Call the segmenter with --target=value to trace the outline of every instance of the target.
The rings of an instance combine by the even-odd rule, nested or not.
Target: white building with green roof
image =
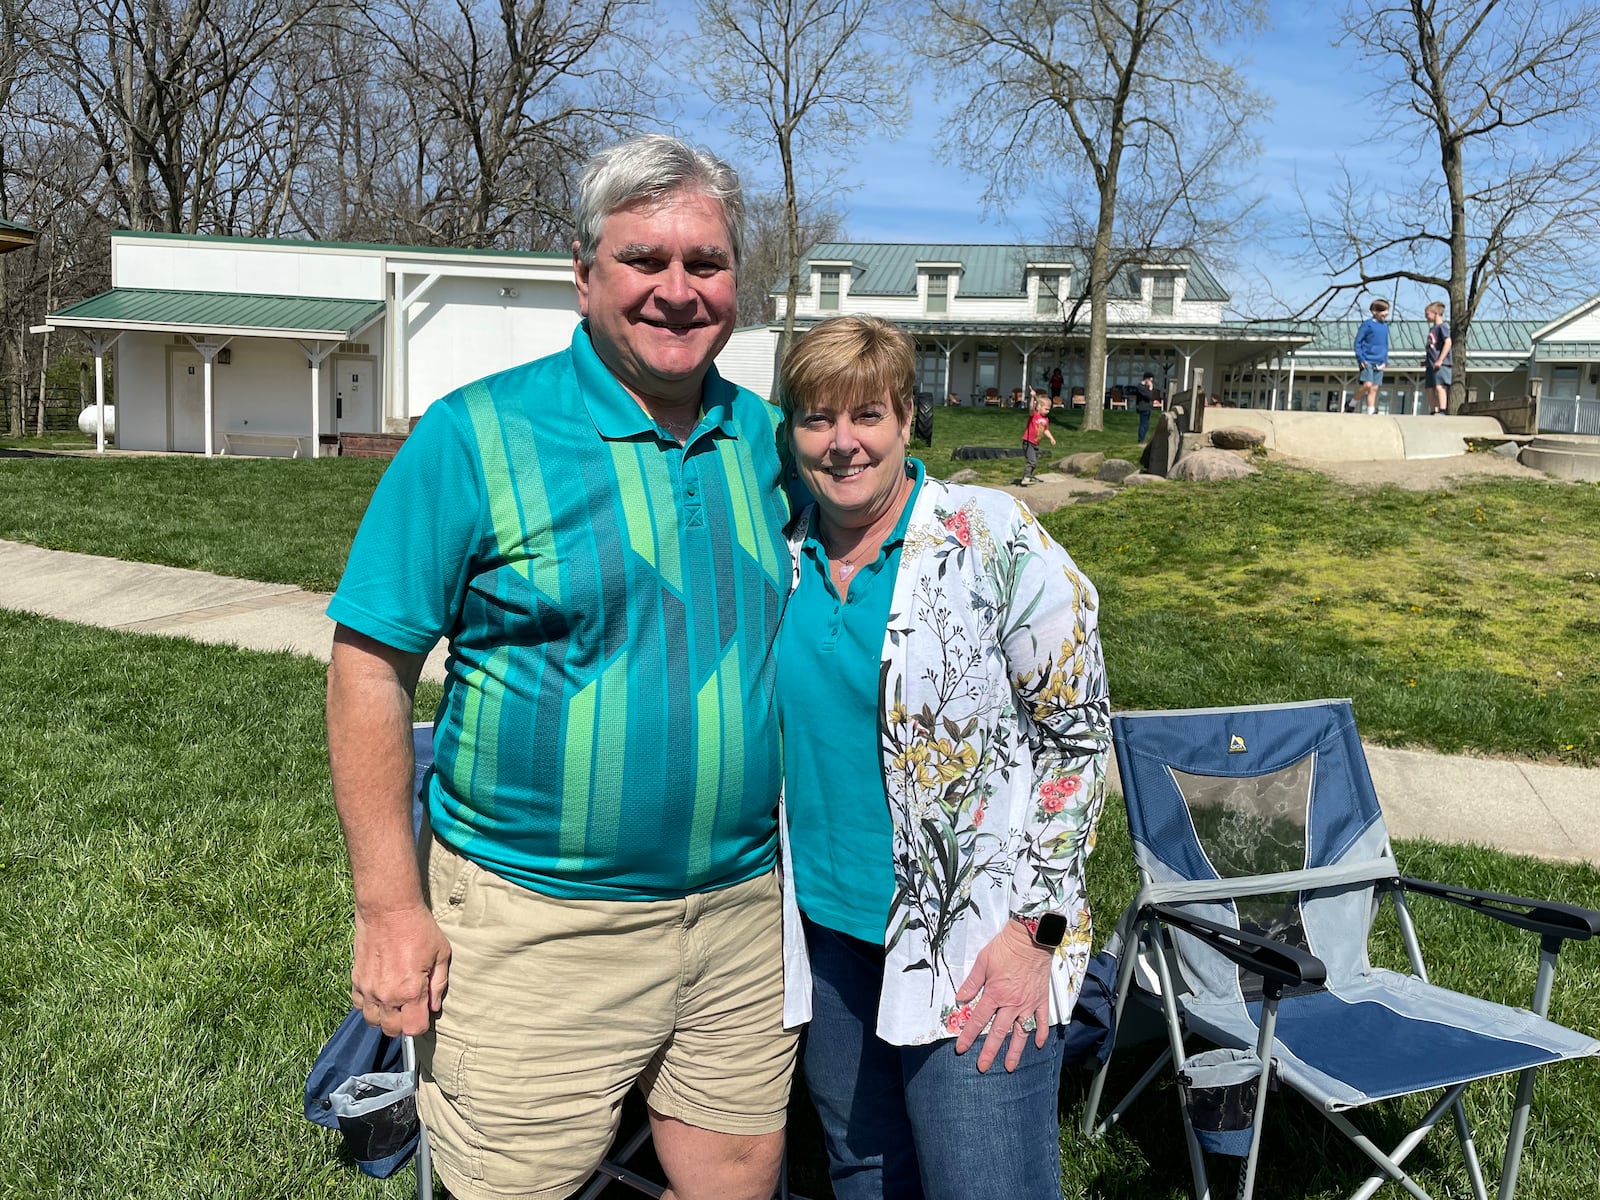
[[[1014,389],[1044,385],[1059,367],[1068,399],[1087,379],[1088,305],[1082,294],[1088,262],[1081,248],[1058,246],[831,242],[813,246],[802,263],[794,317],[801,330],[833,314],[867,313],[894,320],[912,333],[918,345],[918,390],[964,403],[1007,402]],[[1254,320],[1225,317],[1231,296],[1200,257],[1176,253],[1119,269],[1110,287],[1106,385],[1111,403],[1149,369],[1163,393],[1187,395],[1198,377],[1205,391],[1240,406],[1335,412],[1354,391],[1357,373],[1352,348],[1357,323]],[[1468,386],[1486,397],[1525,392],[1537,321],[1481,321],[1474,323]],[[1428,411],[1421,370],[1425,321],[1394,322],[1390,368],[1379,401],[1380,411],[1398,414]],[[778,322],[784,320],[784,280],[775,289]]]
[[[578,318],[570,255],[146,233],[119,232],[111,238],[111,290],[50,314],[50,327],[83,331],[98,358],[116,347],[117,445],[124,449],[315,456],[349,434],[403,433],[432,401],[468,381],[566,347]]]
[[[433,400],[471,380],[566,347],[578,316],[569,255],[561,254],[122,232],[111,237],[112,289],[49,315],[48,327],[81,332],[98,360],[115,352],[118,446],[126,449],[311,456],[374,434],[403,434]],[[1086,261],[1080,249],[1058,246],[830,242],[813,246],[802,263],[795,317],[801,331],[832,314],[869,313],[895,320],[916,339],[918,390],[961,403],[1008,403],[1013,390],[1046,385],[1058,367],[1067,404],[1087,379]],[[1112,403],[1148,369],[1165,395],[1188,395],[1196,385],[1238,407],[1336,411],[1355,390],[1354,322],[1273,322],[1226,317],[1230,295],[1203,260],[1174,254],[1119,270],[1111,289],[1106,383]],[[1467,387],[1480,398],[1523,397],[1538,382],[1540,428],[1600,432],[1600,301],[1599,297],[1553,321],[1475,321]],[[1427,412],[1422,386],[1423,321],[1397,319],[1380,412]],[[775,325],[737,331],[717,362],[724,375],[770,398],[784,301],[780,282]]]

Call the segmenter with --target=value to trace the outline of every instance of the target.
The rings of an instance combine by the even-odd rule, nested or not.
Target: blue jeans
[[[1044,1050],[1035,1047],[1032,1034],[1015,1073],[1004,1070],[1004,1049],[986,1074],[976,1067],[982,1038],[964,1056],[954,1053],[954,1037],[924,1046],[900,1047],[883,1042],[874,1033],[884,968],[883,949],[806,921],[806,935],[814,978],[813,1019],[805,1035],[803,1062],[807,1084],[823,1126],[836,1200],[1060,1200],[1058,1094],[1065,1027],[1053,1027]]]
[[[1148,434],[1151,420],[1151,409],[1145,409],[1138,412],[1138,432],[1137,439],[1141,444],[1145,441]]]

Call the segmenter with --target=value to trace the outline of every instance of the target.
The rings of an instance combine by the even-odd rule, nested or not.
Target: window
[[[949,277],[947,273],[929,273],[927,277],[927,292],[926,313],[931,314],[946,314],[949,310]]]
[[[1152,316],[1170,316],[1174,314],[1175,291],[1175,275],[1163,273],[1152,276],[1152,295],[1151,312]]]
[[[1059,315],[1062,307],[1062,277],[1058,274],[1042,274],[1038,276],[1037,287],[1036,314],[1054,316]]]
[[[999,353],[997,349],[986,347],[979,347],[976,354],[975,387],[979,393],[985,393],[989,388],[998,388],[999,368]]]
[[[917,350],[917,390],[935,396],[942,404],[945,391],[945,373],[946,359],[944,353],[936,347],[922,346]]]
[[[838,311],[840,307],[840,286],[841,272],[837,270],[822,270],[820,274],[819,296],[818,307],[819,311]]]

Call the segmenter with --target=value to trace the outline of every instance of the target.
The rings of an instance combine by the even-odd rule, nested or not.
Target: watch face
[[[1040,916],[1034,936],[1034,940],[1038,945],[1053,948],[1059,947],[1066,938],[1068,926],[1066,917],[1058,913],[1047,913]]]

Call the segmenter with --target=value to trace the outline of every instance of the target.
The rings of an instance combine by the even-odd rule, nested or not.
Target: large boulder
[[[1214,447],[1225,450],[1252,450],[1265,444],[1265,435],[1260,430],[1237,426],[1230,426],[1210,431],[1210,441]]]
[[[1056,461],[1055,467],[1071,474],[1086,475],[1096,472],[1106,460],[1104,452],[1078,452]]]
[[[955,471],[947,477],[946,482],[956,484],[977,483],[981,478],[980,473],[975,470],[969,468]]]
[[[1163,484],[1169,481],[1167,477],[1159,475],[1141,472],[1136,472],[1126,477],[1122,482],[1124,486],[1135,486],[1147,484]]]
[[[1211,448],[1198,450],[1179,459],[1172,469],[1170,478],[1191,481],[1211,481],[1241,478],[1259,473],[1257,468],[1234,453],[1229,451]]]
[[[1116,484],[1120,484],[1129,476],[1137,472],[1137,465],[1126,460],[1118,459],[1106,459],[1097,470],[1094,477],[1101,481]]]

